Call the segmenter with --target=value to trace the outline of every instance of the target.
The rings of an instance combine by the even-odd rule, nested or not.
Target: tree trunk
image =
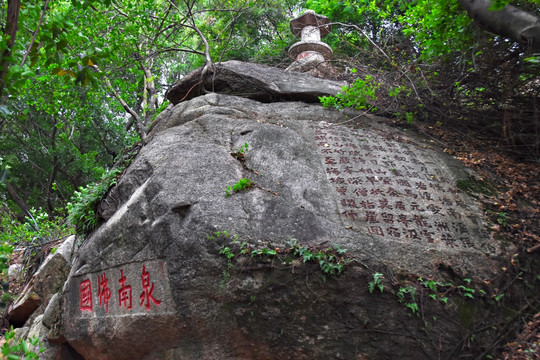
[[[2,93],[5,86],[6,77],[9,67],[10,62],[6,59],[11,56],[11,52],[14,45],[17,31],[18,27],[18,22],[20,7],[20,0],[8,0],[8,5],[6,23],[4,30],[4,38],[8,38],[7,43],[7,48],[1,53],[0,64],[0,97]]]
[[[534,49],[540,49],[540,18],[528,12],[519,9],[511,5],[507,5],[503,8],[499,10],[488,10],[493,3],[489,0],[458,0],[461,5],[465,8],[471,18],[477,23],[488,31],[501,36],[509,38],[514,41],[525,44]]]
[[[59,165],[58,162],[58,156],[56,152],[56,138],[57,128],[55,122],[51,136],[51,151],[53,154],[53,160],[52,169],[47,186],[46,195],[46,200],[48,208],[48,214],[50,219],[52,219],[55,209],[54,202],[52,194],[53,194],[53,187],[57,174]]]
[[[12,199],[19,207],[25,214],[25,216],[30,215],[29,207],[26,204],[22,198],[18,195],[17,191],[14,186],[9,183],[6,183],[6,188],[9,195],[10,195]]]
[[[152,118],[155,113],[157,109],[157,102],[158,98],[154,79],[150,70],[151,64],[147,66],[141,63],[141,67],[144,73],[143,106],[142,105],[143,111],[144,124],[146,128],[151,122]]]

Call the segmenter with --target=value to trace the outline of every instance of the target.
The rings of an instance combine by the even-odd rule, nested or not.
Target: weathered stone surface
[[[23,265],[21,264],[13,264],[9,266],[8,271],[8,277],[11,283],[15,283],[16,282],[21,281],[23,272]]]
[[[63,294],[63,327],[68,344],[87,359],[394,359],[399,348],[401,358],[418,359],[437,358],[442,350],[439,343],[454,344],[468,332],[455,318],[459,303],[444,312],[440,303],[422,304],[423,319],[407,316],[407,308],[398,305],[389,288],[383,294],[369,294],[367,286],[374,272],[382,269],[396,276],[424,277],[444,282],[461,278],[488,279],[505,253],[504,247],[485,232],[481,211],[475,202],[457,188],[456,181],[472,174],[431,144],[407,132],[387,127],[382,119],[370,117],[338,126],[339,121],[348,121],[343,114],[300,102],[266,103],[224,94],[207,94],[170,108],[157,119],[149,140],[107,198],[107,220],[80,247]],[[233,245],[229,237],[208,236],[225,229],[255,250],[264,247],[285,249],[292,237],[302,246],[320,250],[335,244],[346,250],[354,260],[342,276],[321,281],[319,266],[306,264],[287,255],[256,260],[247,258],[229,269],[219,249]],[[244,177],[252,179],[257,186],[226,198],[224,190]],[[230,153],[246,142],[250,145],[243,164]],[[422,331],[423,320],[438,318],[432,333]]]
[[[18,300],[8,307],[8,317],[9,321],[13,326],[18,327],[23,326],[25,323],[39,306],[42,302],[41,298],[36,293],[31,291],[29,288],[25,288]]]
[[[60,293],[56,293],[50,300],[43,314],[42,322],[44,326],[48,329],[47,340],[50,344],[60,344],[65,343],[65,339],[63,335],[62,329],[61,318],[61,301],[62,297]]]
[[[42,321],[43,315],[38,315],[40,316],[37,316],[29,330],[28,334],[26,336],[30,339],[37,337],[38,338],[44,338],[49,330],[43,325]],[[35,348],[34,351],[39,350],[39,348]]]
[[[25,336],[25,340],[28,345],[28,349],[39,355],[39,360],[56,360],[56,349],[51,349],[46,339],[47,335],[49,331],[42,323],[43,315],[38,315],[33,321],[28,332]],[[36,338],[41,339],[36,345],[32,345],[29,341]]]
[[[58,248],[54,253],[49,255],[36,273],[31,281],[34,290],[41,298],[46,305],[53,295],[61,290],[69,273],[71,265],[71,258],[75,242],[75,236],[69,236]]]
[[[291,72],[262,65],[237,61],[229,61],[215,64],[213,69],[207,73],[201,80],[202,69],[198,69],[186,76],[169,90],[166,98],[175,105],[182,101],[189,100],[203,94],[204,90],[224,94],[228,94],[253,99],[264,102],[287,101],[319,102],[319,96],[336,95],[346,83],[338,82],[315,78],[305,74]]]
[[[76,237],[75,235],[71,235],[58,247],[55,253],[61,255],[65,260],[67,264],[71,264],[73,254],[75,250],[76,241]]]

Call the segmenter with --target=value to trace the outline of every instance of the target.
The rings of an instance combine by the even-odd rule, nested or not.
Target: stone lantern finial
[[[301,37],[301,41],[293,44],[289,50],[289,55],[295,62],[289,66],[288,70],[302,70],[307,71],[329,59],[332,55],[332,50],[330,46],[320,40],[331,31],[330,21],[327,17],[316,14],[313,10],[308,10],[302,15],[290,21],[290,26],[291,30],[296,37]]]

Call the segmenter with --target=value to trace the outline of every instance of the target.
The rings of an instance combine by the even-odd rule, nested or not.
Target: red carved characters
[[[150,280],[150,273],[146,267],[146,265],[142,265],[141,282],[141,286],[133,289],[124,273],[124,269],[120,269],[120,276],[117,286],[115,282],[110,283],[106,272],[97,275],[97,297],[99,300],[99,308],[105,307],[105,314],[109,314],[109,308],[116,303],[112,294],[118,292],[118,309],[123,307],[128,311],[133,311],[133,292],[142,289],[140,296],[140,308],[150,311],[152,303],[157,307],[163,302],[154,297],[155,284]],[[92,279],[86,279],[81,281],[79,285],[80,303],[80,311],[94,311],[93,304]],[[127,271],[128,275],[135,272]],[[103,316],[102,311],[97,314]]]
[[[150,308],[150,300],[156,305],[160,305],[161,301],[155,299],[152,295],[154,289],[154,285],[153,281],[150,287],[150,274],[146,270],[145,266],[143,264],[143,270],[141,275],[142,285],[144,290],[140,296],[140,305],[142,306],[146,299],[145,307],[149,312]]]
[[[126,278],[123,273],[123,270],[120,270],[121,276],[119,283],[121,286],[120,290],[118,291],[119,295],[119,305],[120,307],[125,306],[127,310],[132,310],[132,289],[130,285],[125,285],[126,279]]]
[[[80,307],[81,311],[92,311],[93,308],[92,299],[91,283],[89,279],[85,280],[80,283]]]
[[[108,287],[108,280],[105,273],[102,274],[104,275],[99,276],[98,274],[98,289],[99,305],[105,304],[106,308],[106,313],[108,313],[109,309],[109,303],[111,296],[111,292],[109,288]]]

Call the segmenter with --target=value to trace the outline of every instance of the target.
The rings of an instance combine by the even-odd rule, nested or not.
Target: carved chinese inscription
[[[91,283],[89,279],[87,279],[80,282],[80,307],[81,311],[93,311],[92,294]]]
[[[132,310],[132,289],[130,285],[126,285],[126,278],[123,273],[123,270],[120,270],[120,272],[121,276],[119,280],[120,288],[118,291],[118,294],[119,306],[123,306],[128,310]]]
[[[102,301],[106,308],[106,313],[110,312],[109,311],[109,303],[111,295],[111,291],[108,287],[108,280],[105,273],[104,273],[100,276],[98,276],[98,291],[99,303],[101,307],[102,305]]]
[[[314,126],[316,144],[321,154],[327,177],[335,190],[342,219],[347,224],[360,231],[366,231],[374,236],[397,241],[410,241],[441,245],[448,248],[472,248],[492,252],[496,250],[479,241],[488,237],[483,232],[479,219],[474,209],[455,185],[455,180],[443,162],[421,151],[404,141],[388,140],[374,131],[364,134],[363,131],[321,122]]]
[[[152,301],[155,305],[159,306],[161,303],[161,301],[154,298],[152,294],[154,290],[154,285],[153,281],[150,286],[150,274],[146,269],[143,264],[143,268],[141,276],[143,291],[140,296],[140,305],[142,306],[146,299],[145,309],[150,310],[150,301]]]
[[[94,273],[79,276],[77,292],[79,297],[79,308],[82,313],[91,313],[99,316],[116,315],[122,315],[130,313],[153,312],[161,312],[160,307],[166,311],[171,305],[166,303],[166,297],[171,296],[167,277],[165,275],[165,264],[161,261],[151,261],[147,263],[134,263]],[[138,294],[140,302],[133,303],[133,293]]]

